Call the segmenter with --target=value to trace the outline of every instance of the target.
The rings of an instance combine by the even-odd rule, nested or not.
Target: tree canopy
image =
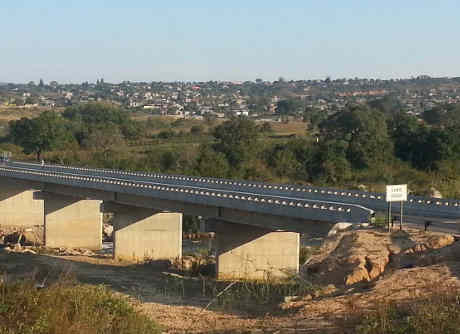
[[[68,130],[65,122],[60,115],[50,111],[42,113],[39,117],[33,119],[23,118],[9,123],[11,140],[16,144],[22,146],[24,151],[26,154],[35,153],[38,159],[40,161],[42,152],[59,148],[73,141],[73,139]]]

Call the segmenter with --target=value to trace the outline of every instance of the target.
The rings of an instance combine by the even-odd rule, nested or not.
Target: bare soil
[[[440,286],[446,289],[460,289],[460,243],[456,242],[437,249],[428,247],[431,241],[439,238],[440,234],[410,231],[403,235],[391,235],[381,232],[371,231],[367,239],[365,233],[359,232],[359,237],[347,237],[357,232],[346,232],[333,240],[327,240],[310,261],[311,265],[317,265],[333,257],[340,258],[337,253],[342,248],[349,258],[355,251],[361,254],[370,244],[377,255],[376,244],[381,243],[383,248],[392,250],[389,261],[382,273],[375,278],[348,285],[344,271],[342,283],[336,280],[337,272],[334,272],[335,285],[331,288],[324,283],[319,293],[276,305],[265,314],[256,316],[252,313],[235,311],[226,311],[212,306],[205,308],[211,299],[203,294],[203,280],[197,278],[185,277],[177,270],[172,270],[163,263],[134,264],[114,261],[108,255],[98,254],[91,256],[58,256],[31,254],[8,253],[0,248],[0,273],[5,273],[2,279],[11,280],[26,278],[33,278],[38,282],[47,284],[61,275],[72,273],[81,282],[91,284],[104,284],[116,291],[129,297],[144,312],[149,315],[164,327],[167,333],[341,333],[342,318],[355,311],[372,308],[381,301],[397,300],[407,300],[439,291]],[[344,244],[339,247],[343,238],[358,240],[363,245],[363,249],[349,250],[357,245],[355,244],[346,250]],[[394,251],[393,244],[398,243],[399,251]]]

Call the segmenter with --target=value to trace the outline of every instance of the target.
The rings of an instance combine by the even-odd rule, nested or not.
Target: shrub
[[[348,325],[343,326],[351,330],[346,333],[369,334],[376,334],[380,333],[391,334],[396,334],[403,333],[407,334],[418,333],[428,334],[449,333],[460,333],[460,290],[453,290],[451,291],[437,292],[431,296],[406,302],[402,304],[390,303],[380,303],[376,310],[370,313],[363,313],[361,312],[348,320]]]
[[[145,316],[135,311],[125,298],[115,295],[108,289],[103,286],[93,286],[77,284],[67,280],[62,280],[50,286],[42,289],[37,289],[34,282],[30,281],[18,282],[10,284],[0,284],[0,334],[15,333],[52,334],[65,333],[69,334],[116,333],[159,333],[160,331],[157,325]]]

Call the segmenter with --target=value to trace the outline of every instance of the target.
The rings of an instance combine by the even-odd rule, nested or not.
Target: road
[[[405,226],[406,227],[421,229],[425,229],[425,223],[429,221],[431,223],[427,228],[428,231],[431,231],[449,233],[460,237],[460,219],[455,220],[449,219],[428,217],[418,216],[403,216],[403,230]],[[394,227],[395,229],[399,229],[399,215],[391,215],[397,218]]]
[[[208,193],[220,192],[245,198],[270,197],[272,201],[277,202],[287,201],[292,202],[297,201],[302,202],[307,201],[312,205],[324,206],[331,205],[346,205],[359,211],[369,209],[377,211],[385,211],[388,204],[385,200],[385,195],[381,193],[366,192],[357,190],[348,190],[297,185],[273,184],[259,182],[176,175],[171,175],[154,173],[132,172],[53,165],[40,166],[39,164],[15,161],[10,161],[7,165],[14,168],[62,173],[83,176],[97,177],[119,181],[127,181],[164,187],[176,187]],[[404,211],[407,215],[409,224],[424,225],[425,221],[429,220],[433,221],[433,226],[451,224],[441,222],[446,221],[450,222],[460,220],[460,200],[452,199],[439,199],[416,196],[408,196],[408,200],[404,205]],[[399,203],[393,203],[394,212],[399,212]]]

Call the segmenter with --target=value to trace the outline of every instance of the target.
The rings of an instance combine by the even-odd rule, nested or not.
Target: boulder
[[[328,236],[332,236],[337,234],[338,232],[345,231],[351,228],[352,226],[352,224],[351,223],[343,222],[339,222],[334,225],[328,233]]]
[[[113,231],[114,229],[112,225],[105,223],[103,225],[103,241],[105,242],[109,242],[113,241]]]
[[[430,190],[430,195],[432,198],[436,198],[441,199],[443,198],[442,193],[441,195],[440,191],[433,187],[431,187]]]

